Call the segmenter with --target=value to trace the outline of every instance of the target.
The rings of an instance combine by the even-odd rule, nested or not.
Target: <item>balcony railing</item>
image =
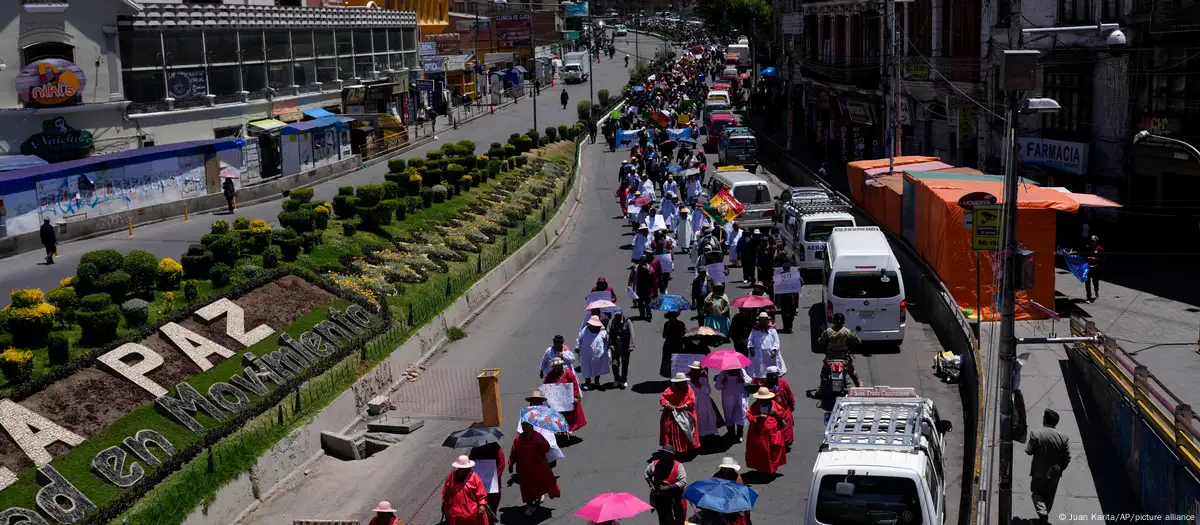
[[[935,81],[944,80],[970,82],[979,82],[981,78],[980,58],[976,57],[914,57],[910,56],[904,60],[904,69],[902,73],[904,79],[916,81]]]
[[[139,102],[131,103],[129,107],[129,114],[141,114],[211,106],[219,106],[265,100],[267,99],[267,90],[261,90],[256,92],[227,94],[208,97],[203,96],[178,99],[171,101]],[[336,81],[319,85],[313,85],[279,88],[275,90],[274,98],[292,97],[306,94],[328,92],[336,92],[340,91],[339,85]]]
[[[881,60],[877,57],[863,58],[841,57],[833,56],[822,59],[806,59],[800,63],[803,76],[822,82],[846,85],[852,85],[864,89],[878,89],[880,84],[880,70]]]
[[[65,11],[69,7],[68,0],[22,0],[23,5],[26,12],[37,13],[56,13]]]

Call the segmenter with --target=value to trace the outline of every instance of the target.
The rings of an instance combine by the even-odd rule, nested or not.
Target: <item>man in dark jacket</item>
[[[628,386],[628,377],[629,357],[634,348],[634,334],[632,324],[623,314],[623,310],[617,309],[608,324],[607,329],[610,353],[612,357],[612,369],[614,377],[614,382],[617,387],[623,390]]]
[[[755,282],[755,278],[761,241],[761,231],[758,229],[754,229],[745,244],[740,254],[742,259],[743,279],[743,283],[751,283]]]
[[[57,243],[56,234],[49,218],[45,218],[43,223],[40,228],[40,239],[46,250],[46,264],[54,264],[54,257],[56,253],[56,245]]]
[[[223,185],[223,194],[227,202],[227,207],[230,214],[234,213],[234,199],[236,191],[232,178],[225,178]]]
[[[1057,412],[1052,409],[1045,409],[1042,427],[1031,432],[1027,441],[1026,454],[1032,456],[1030,471],[1031,477],[1030,489],[1036,512],[1041,523],[1047,523],[1049,513],[1052,508],[1059,481],[1071,458],[1068,442],[1069,438],[1055,429],[1060,419]]]

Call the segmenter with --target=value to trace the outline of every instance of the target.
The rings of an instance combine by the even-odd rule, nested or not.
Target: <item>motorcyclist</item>
[[[837,359],[845,361],[845,372],[852,380],[854,385],[862,385],[855,372],[852,354],[850,352],[851,346],[861,345],[861,340],[855,332],[844,326],[845,320],[843,313],[835,313],[832,318],[833,324],[825,329],[818,339],[818,344],[825,347],[825,354],[821,374],[822,380],[829,375],[829,361]],[[825,381],[821,381],[823,389]]]

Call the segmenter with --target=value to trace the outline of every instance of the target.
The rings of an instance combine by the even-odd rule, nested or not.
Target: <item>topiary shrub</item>
[[[502,147],[504,153],[503,156],[504,159],[510,158],[516,155],[518,150],[516,145],[511,144],[507,144]]]
[[[252,265],[245,265],[240,268],[243,276],[248,279],[252,279],[256,278],[264,272],[264,268],[258,266]]]
[[[31,351],[14,348],[8,348],[0,354],[0,368],[10,385],[15,385],[23,383],[31,379],[33,374],[34,367],[33,354]]]
[[[183,286],[185,301],[190,302],[194,301],[198,298],[199,292],[199,281],[196,279],[190,279],[184,283],[184,288]]]
[[[469,175],[464,175],[459,181],[459,191],[462,192],[468,191],[473,184],[474,178]]]
[[[356,197],[353,195],[340,194],[334,197],[332,208],[333,213],[340,219],[347,219],[355,215]]]
[[[281,249],[279,245],[273,245],[265,249],[262,255],[263,263],[263,267],[269,269],[273,269],[278,267],[282,254]],[[308,232],[312,234],[316,232]]]
[[[300,240],[298,234],[293,230],[289,229],[285,229],[276,237],[276,243],[281,249],[282,260],[290,262],[294,261],[298,258],[300,251]]]
[[[111,249],[105,249],[84,253],[80,260],[80,264],[93,264],[100,274],[108,273],[120,269],[123,263],[123,256],[115,250]]]
[[[231,264],[237,261],[240,255],[240,240],[236,235],[219,235],[209,246],[216,261]]]
[[[354,186],[339,186],[337,195],[354,195],[355,190]]]
[[[282,206],[283,212],[292,212],[300,210],[303,206],[302,202],[291,199],[283,200]]]
[[[424,185],[431,187],[442,183],[443,177],[443,170],[434,168],[436,169],[427,169],[423,176]]]
[[[149,320],[150,312],[150,303],[142,299],[135,298],[124,302],[120,307],[122,314],[125,319],[128,326],[139,327],[143,325]]]
[[[499,142],[493,142],[489,144],[489,149],[493,149],[502,147],[502,144]]]
[[[323,241],[322,235],[317,232],[307,232],[300,235],[302,249],[304,253],[311,253],[315,247],[321,245]]]
[[[539,143],[540,139],[540,133],[535,129],[531,129],[525,133],[525,136],[531,139],[531,141],[535,143]]]
[[[503,147],[499,145],[495,147],[491,148],[487,151],[487,156],[492,159],[503,159],[505,156],[505,152]]]
[[[577,112],[578,120],[583,121],[589,120],[592,112],[592,103],[587,100],[582,100],[577,103]]]
[[[282,228],[290,228],[299,232],[306,232],[315,230],[315,213],[310,210],[299,209],[294,211],[284,211],[277,216]]]
[[[561,140],[570,140],[569,132],[569,128],[566,124],[557,126],[558,131],[558,135]]]
[[[527,136],[521,138],[519,149],[518,150],[522,153],[531,151],[535,148],[535,143],[533,139]]]
[[[459,180],[464,176],[467,170],[464,166],[456,164],[450,164],[447,166],[446,173],[445,182],[452,184],[457,184]]]
[[[610,93],[607,89],[602,89],[597,92],[597,98],[600,106],[605,107],[609,106],[610,98]]]
[[[230,266],[224,263],[216,263],[210,270],[209,276],[212,282],[214,287],[222,287],[229,284],[231,278],[232,270]]]
[[[81,262],[77,267],[76,272],[77,283],[76,284],[77,291],[82,295],[86,295],[95,289],[95,280],[99,278],[100,273],[95,264],[85,262]]]
[[[69,286],[64,286],[52,289],[46,294],[46,301],[56,308],[56,317],[60,322],[68,323],[73,321],[74,312],[78,306],[78,297],[76,288]],[[7,317],[4,322],[7,323]]]
[[[426,152],[426,159],[431,160],[438,160],[444,158],[445,155],[443,151],[434,150]]]
[[[497,175],[502,171],[503,167],[502,162],[499,160],[494,159],[489,161],[487,168],[489,174],[493,177]]]
[[[432,204],[433,196],[433,192],[431,188],[424,188],[421,193],[422,206],[425,208],[429,208]]]
[[[382,184],[384,191],[384,199],[387,200],[399,198],[401,195],[400,185],[398,183],[391,181],[386,181]]]
[[[256,253],[260,253],[271,243],[272,231],[272,227],[265,222],[267,221],[260,219],[253,219],[251,223],[249,231],[252,239],[252,251]]]
[[[426,167],[426,163],[425,159],[421,158],[408,158],[408,164],[409,168],[414,169],[418,171],[422,171]]]
[[[476,145],[473,141],[467,140],[463,140],[456,143],[459,148],[462,155],[467,155],[474,156],[476,149]]]
[[[357,222],[353,220],[349,220],[342,223],[343,229],[343,236],[348,237],[353,237],[357,232]]]
[[[158,259],[152,254],[144,250],[131,250],[125,257],[123,269],[130,277],[129,287],[132,294],[139,297],[151,297],[158,284]],[[224,231],[228,231],[227,224]]]
[[[507,144],[516,147],[518,146],[520,139],[523,135],[519,133],[511,133],[507,141]]]
[[[407,177],[408,184],[406,194],[410,196],[416,196],[420,194],[423,179],[415,170],[411,170],[411,174]]]
[[[435,204],[444,202],[447,196],[448,191],[446,187],[439,184],[432,187],[432,202]]]
[[[224,220],[217,220],[212,223],[211,228],[211,233],[216,234],[223,234],[229,232],[230,226],[228,222]]]
[[[355,210],[360,222],[360,229],[375,229],[382,224],[382,217],[383,207],[380,205],[383,199],[385,192],[383,185],[374,184],[358,186],[356,190],[356,201]]]
[[[160,290],[169,291],[178,289],[179,285],[183,278],[184,274],[184,269],[182,265],[170,258],[163,258],[157,262],[156,275],[157,285]]]
[[[412,197],[408,197],[397,201],[398,205],[395,211],[395,218],[397,222],[402,222],[406,219],[407,213]]]
[[[9,316],[7,326],[13,337],[13,344],[23,348],[39,348],[45,345],[46,338],[53,328],[57,310],[53,305],[46,303],[44,293],[39,289],[13,290],[10,296],[11,303],[7,308]]]
[[[388,225],[392,224],[395,213],[398,208],[402,206],[402,202],[398,199],[388,199],[379,204],[379,210],[377,210],[379,223],[383,225]]]
[[[552,142],[557,141],[557,128],[552,126],[545,128],[544,132],[546,137]]]
[[[100,276],[96,281],[96,289],[111,296],[115,300],[119,300],[123,301],[129,294],[131,286],[131,279],[129,274],[122,270],[117,270]]]
[[[389,159],[387,163],[389,171],[393,173],[403,172],[406,170],[407,164],[406,159],[397,157],[395,158]]]
[[[199,244],[191,244],[181,260],[181,264],[183,267],[184,276],[191,279],[206,277],[213,263],[215,258],[211,251],[204,246]]]
[[[314,197],[316,191],[312,188],[302,188],[298,189],[289,190],[288,196],[293,200],[303,203],[309,203]]]
[[[315,230],[324,230],[328,228],[328,224],[333,212],[330,204],[326,203],[323,203],[312,210]]]
[[[112,341],[116,339],[120,318],[120,310],[112,301],[111,297],[103,292],[86,296],[80,301],[80,307],[76,314],[76,322],[82,327],[82,340],[91,346],[98,346]]]
[[[70,340],[68,336],[61,332],[54,332],[49,335],[47,341],[47,350],[49,362],[53,364],[64,364],[70,360]]]
[[[233,225],[233,229],[241,231],[248,230],[250,226],[250,219],[242,217],[234,220]]]

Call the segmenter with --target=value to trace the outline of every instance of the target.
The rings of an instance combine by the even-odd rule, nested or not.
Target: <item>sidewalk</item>
[[[1125,513],[1136,514],[1138,508],[1122,465],[1110,459],[1117,456],[1103,422],[1096,419],[1097,412],[1084,385],[1070,367],[1064,345],[1021,345],[1016,352],[1031,354],[1020,373],[1020,389],[1023,395],[1030,431],[1042,427],[1043,411],[1048,408],[1054,409],[1062,417],[1057,429],[1070,439],[1071,461],[1061,479],[1050,515],[1050,523],[1086,522],[1097,523],[1105,520],[1092,517]],[[1014,442],[1013,487],[1013,504],[1014,524],[1036,520],[1030,489],[1030,457],[1025,452],[1025,442]],[[1052,324],[1048,321],[1024,321],[1016,323],[1016,337],[1046,337],[1052,329],[1060,336],[1070,335],[1066,320]],[[989,489],[990,516],[994,521],[998,516],[999,453],[994,447],[999,444],[984,443],[984,461],[992,461],[989,472],[993,473]],[[999,342],[999,323],[985,323],[981,330],[981,355],[994,354]]]

